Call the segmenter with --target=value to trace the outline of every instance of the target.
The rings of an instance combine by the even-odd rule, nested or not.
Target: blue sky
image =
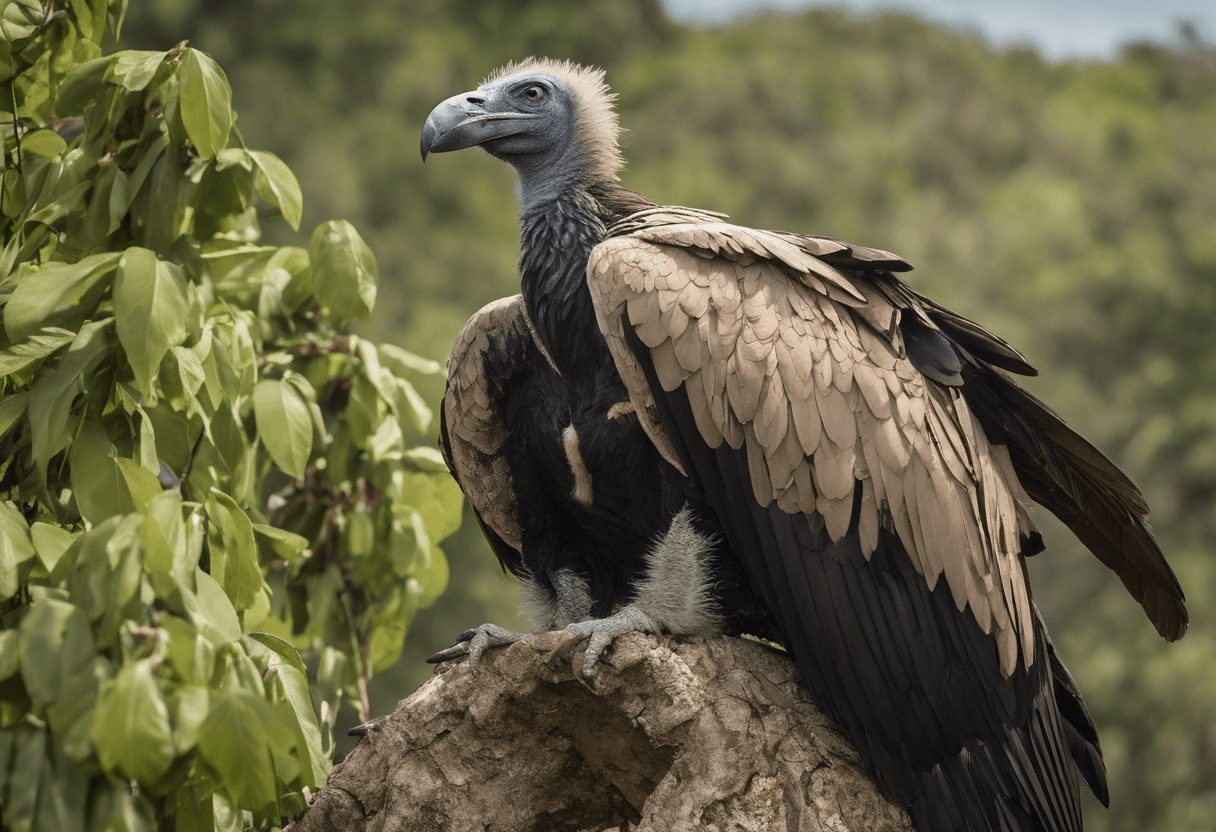
[[[1031,43],[1050,58],[1113,58],[1119,45],[1131,40],[1152,40],[1169,43],[1176,41],[1176,21],[1183,17],[1196,22],[1209,43],[1216,35],[1216,0],[884,0],[839,0],[835,2],[817,2],[813,0],[662,0],[670,16],[684,23],[711,25],[766,11],[796,12],[813,7],[844,7],[861,14],[896,9],[912,12],[924,18],[982,32],[992,42],[1003,45]]]

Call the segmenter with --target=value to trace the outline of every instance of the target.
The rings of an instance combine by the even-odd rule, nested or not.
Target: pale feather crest
[[[482,86],[528,72],[539,72],[552,76],[566,87],[575,105],[577,116],[576,141],[581,147],[589,176],[598,180],[619,181],[618,173],[623,163],[618,143],[620,128],[614,105],[616,97],[605,82],[605,71],[599,68],[582,66],[566,60],[530,57],[518,62],[511,62],[493,72],[482,82]]]

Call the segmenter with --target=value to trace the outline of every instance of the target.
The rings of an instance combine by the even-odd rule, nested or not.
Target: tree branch
[[[850,747],[811,703],[789,660],[753,641],[722,638],[693,643],[637,634],[620,637],[600,665],[601,688],[594,693],[572,677],[570,666],[549,669],[542,660],[559,634],[541,634],[487,654],[475,678],[465,662],[447,664],[389,716],[376,721],[355,750],[334,771],[305,814],[289,829],[293,832],[332,830],[433,830],[651,832],[702,830],[857,832],[911,830],[905,814],[881,798]]]

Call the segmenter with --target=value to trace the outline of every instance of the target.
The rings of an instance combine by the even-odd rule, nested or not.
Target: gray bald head
[[[603,81],[603,72],[563,62],[531,58],[517,65],[509,65],[491,76],[475,90],[448,98],[430,114],[423,129],[421,147],[424,161],[428,153],[451,151],[476,146],[511,164],[519,173],[523,208],[555,196],[570,185],[602,181],[616,182],[621,161],[617,140],[619,131],[611,94]]]

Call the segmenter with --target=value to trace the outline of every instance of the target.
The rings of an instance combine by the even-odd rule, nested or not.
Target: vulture
[[[1058,516],[1123,583],[1164,638],[1176,641],[1188,627],[1183,594],[1148,525],[1148,505],[1132,481],[1010,376],[1035,372],[1018,350],[977,324],[923,296],[898,277],[912,267],[895,254],[826,237],[748,228],[710,211],[658,205],[619,183],[618,117],[602,71],[535,57],[495,72],[475,90],[442,101],[424,122],[421,156],[477,146],[516,169],[521,216],[520,294],[488,304],[469,320],[454,343],[442,411],[441,448],[499,560],[521,583],[521,600],[536,630],[565,630],[565,649],[586,645],[582,673],[594,682],[596,662],[617,635],[633,631],[680,635],[749,634],[784,646],[814,699],[852,743],[883,794],[927,832],[1080,831],[1080,783],[1109,801],[1099,738],[1076,684],[1054,649],[1028,584],[1026,560],[1044,548],[1027,509],[1036,502]],[[487,623],[462,634],[432,661],[470,657],[523,636]]]

